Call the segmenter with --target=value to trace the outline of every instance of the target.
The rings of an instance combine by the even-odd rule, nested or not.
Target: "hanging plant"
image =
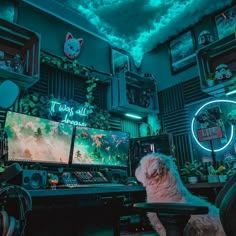
[[[22,113],[29,115],[41,117],[47,117],[48,113],[49,103],[49,97],[41,95],[41,94],[34,92],[27,92],[23,93],[20,99],[19,110]]]
[[[72,73],[76,75],[79,75],[86,78],[87,89],[85,90],[87,91],[86,96],[86,100],[84,104],[88,113],[88,118],[87,123],[89,127],[105,129],[109,129],[110,128],[108,119],[110,115],[109,112],[97,107],[94,103],[94,90],[97,86],[97,81],[98,83],[99,79],[93,76],[91,76],[91,71],[92,73],[95,69],[92,67],[84,66],[79,64],[77,59],[71,60],[66,57],[58,57],[49,53],[41,52],[40,58],[41,62],[42,63],[58,68],[58,69]],[[25,109],[26,111],[31,110],[29,107],[33,106],[31,99],[29,100]],[[48,111],[45,108],[44,111]]]
[[[72,73],[76,75],[87,76],[89,76],[89,72],[93,71],[93,69],[89,67],[85,66],[79,64],[77,60],[71,60],[66,57],[58,57],[54,55],[48,54],[50,53],[41,52],[40,56],[40,60],[42,64],[43,63],[53,67],[55,67],[61,70]]]

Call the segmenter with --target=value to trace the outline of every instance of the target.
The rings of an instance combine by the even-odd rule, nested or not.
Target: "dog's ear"
[[[158,175],[158,167],[159,169],[158,164],[158,160],[152,160],[150,164],[147,169],[146,176],[148,178],[152,178]]]

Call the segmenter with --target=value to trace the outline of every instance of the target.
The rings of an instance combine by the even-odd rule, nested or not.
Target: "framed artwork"
[[[215,17],[215,22],[218,35],[219,39],[221,39],[225,37],[235,33],[236,23],[236,4],[235,6],[223,12],[216,16]]]
[[[172,73],[175,73],[179,71],[196,63],[195,52],[195,45],[192,33],[191,31],[187,31],[171,41],[170,40],[169,47],[171,66]]]
[[[9,21],[13,23],[16,23],[17,21],[17,10],[18,10],[16,1],[12,0],[11,1],[7,0],[1,0],[0,3],[0,18],[4,19],[5,20]]]
[[[130,65],[129,56],[126,54],[122,53],[122,52],[115,49],[112,49],[111,53],[112,59],[112,73],[115,74],[113,75],[118,74],[123,71],[129,71],[130,69]]]

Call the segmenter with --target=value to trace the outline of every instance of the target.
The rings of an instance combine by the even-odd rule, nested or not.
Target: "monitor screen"
[[[8,140],[8,161],[27,162],[43,163],[64,164],[68,164],[70,155],[72,135],[73,133],[73,126],[68,124],[58,122],[50,120],[9,111],[8,112],[6,117],[5,126],[5,130],[7,134]]]
[[[73,155],[72,160],[72,164],[81,164],[92,165],[120,167],[128,167],[129,142],[130,137],[129,133],[120,131],[103,130],[91,128],[83,127],[78,127],[77,125],[76,130],[74,144]]]

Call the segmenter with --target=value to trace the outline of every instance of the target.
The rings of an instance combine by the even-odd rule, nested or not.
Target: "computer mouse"
[[[129,181],[128,182],[127,180],[126,185],[131,186],[138,186],[139,184],[137,181],[133,180]]]

